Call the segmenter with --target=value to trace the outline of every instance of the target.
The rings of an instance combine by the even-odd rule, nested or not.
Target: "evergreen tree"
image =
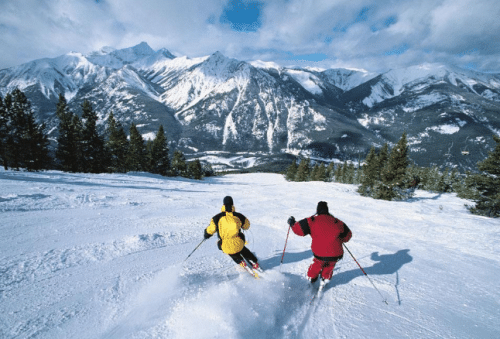
[[[358,165],[355,171],[354,185],[355,184],[361,184],[362,174],[361,166],[361,162],[359,159]]]
[[[91,104],[88,100],[85,100],[82,105],[82,116],[83,124],[81,145],[83,165],[82,167],[84,172],[97,173],[105,172],[107,156],[104,145],[104,138],[99,135],[97,131],[97,123],[98,117]]]
[[[33,170],[37,171],[43,169],[49,168],[51,160],[49,156],[49,152],[48,147],[49,143],[47,134],[45,132],[45,125],[36,123],[33,112],[29,111],[26,117],[26,129],[22,139],[23,139],[23,147],[25,150],[25,156],[24,163],[26,168],[31,171]]]
[[[347,161],[344,161],[343,165],[342,166],[341,174],[341,178],[340,182],[343,183],[349,183],[348,178],[349,180],[349,171]]]
[[[313,167],[312,172],[311,170],[310,180],[313,181],[319,181],[318,178],[320,174],[319,173],[319,165],[317,162]]]
[[[60,163],[61,168],[65,171],[78,172],[81,168],[82,163],[81,140],[81,122],[78,116],[69,110],[65,97],[60,93],[58,103],[56,107],[56,114],[59,119],[59,124],[58,147],[56,151],[56,156]]]
[[[389,152],[389,144],[385,143],[379,153],[377,157],[377,168],[376,173],[377,171],[376,181],[383,181],[383,177],[382,179],[383,174],[386,169],[388,164]]]
[[[406,174],[407,169],[409,165],[408,152],[407,139],[406,132],[405,132],[395,147],[391,150],[386,169],[383,173],[382,178],[383,182],[391,186],[400,186],[403,184],[403,180]]]
[[[382,171],[381,179],[382,179],[377,188],[377,193],[375,198],[380,199],[387,200],[402,199],[405,195],[402,191],[405,187],[404,180],[406,176],[406,172],[409,165],[407,140],[406,133],[403,133],[402,137],[391,151],[387,164]]]
[[[317,181],[327,181],[327,177],[325,164],[324,163],[320,163],[322,164],[319,164],[315,174],[314,175],[314,180]]]
[[[150,154],[150,168],[151,172],[156,174],[160,174],[164,176],[168,175],[170,171],[169,149],[166,136],[162,125],[161,124],[154,140],[151,145]],[[201,163],[200,165],[200,173],[201,171]]]
[[[366,196],[370,196],[373,191],[374,187],[377,182],[379,175],[379,159],[376,152],[375,147],[372,146],[365,160],[365,163],[362,168],[363,175],[362,175],[360,188],[358,188],[358,192],[362,195]]]
[[[6,159],[9,167],[19,169],[22,165],[22,160],[25,156],[22,138],[24,133],[25,123],[25,117],[24,112],[26,107],[27,101],[26,97],[21,97],[20,93],[22,93],[19,89],[15,89],[12,93],[8,94],[5,99],[5,105],[8,133],[5,143],[6,155]]]
[[[6,170],[8,167],[6,156],[6,142],[8,134],[8,128],[7,123],[8,125],[7,113],[1,95],[0,98],[0,161]]]
[[[478,163],[478,169],[482,172],[475,177],[476,185],[479,195],[479,196],[476,200],[476,205],[470,209],[472,213],[492,217],[500,217],[500,137],[495,135],[494,134],[493,139],[497,143],[495,148],[484,161]]]
[[[213,176],[215,175],[215,171],[213,169],[211,164],[207,162],[202,166],[203,170],[203,176],[208,177]]]
[[[108,140],[106,144],[109,154],[109,165],[111,172],[118,172],[123,173],[127,171],[126,159],[127,157],[129,144],[126,133],[120,123],[116,121],[114,117],[113,112],[110,112],[108,119],[108,126],[107,130]]]
[[[474,200],[479,200],[480,196],[480,192],[478,190],[477,183],[476,178],[477,180],[477,175],[472,174],[470,171],[467,171],[465,177],[463,181],[463,188],[462,190],[458,192],[458,196],[465,199]]]
[[[296,176],[295,181],[301,182],[306,181],[308,180],[310,172],[309,163],[310,165],[310,159],[308,158],[303,158],[300,162],[298,167]]]
[[[185,158],[184,154],[180,151],[176,150],[173,155],[171,166],[174,175],[179,176],[184,176],[186,175],[187,167]]]
[[[15,151],[14,147],[15,143],[12,136],[15,131],[12,127],[14,119],[13,119],[11,110],[12,104],[12,97],[11,93],[7,93],[0,107],[0,132],[1,154],[0,154],[4,168],[7,169],[12,166],[13,160],[12,160],[15,155]]]
[[[438,192],[439,190],[439,186],[441,178],[441,174],[438,166],[434,165],[433,167],[425,169],[423,179],[424,189],[434,192]]]
[[[142,171],[146,170],[146,162],[145,164],[146,157],[146,150],[143,137],[142,136],[137,129],[136,125],[132,122],[130,129],[130,141],[127,158],[127,166],[128,170],[133,171]]]
[[[338,164],[335,169],[334,174],[334,181],[337,182],[342,182],[343,165],[342,164]]]
[[[287,181],[294,181],[296,177],[297,171],[297,165],[295,160],[293,160],[293,161],[287,169],[285,177]]]
[[[326,170],[326,181],[332,181],[334,176],[334,171],[335,167],[334,162],[330,162]]]
[[[0,105],[0,143],[1,149],[0,154],[5,168],[11,167],[16,169],[23,167],[29,170],[38,170],[49,167],[50,159],[48,152],[48,138],[45,132],[45,124],[37,124],[30,102],[22,91],[16,88],[13,92],[8,94]]]
[[[354,182],[355,174],[355,167],[353,163],[349,163],[347,166],[346,171],[346,183],[351,184],[355,183]]]
[[[203,177],[203,173],[201,164],[198,158],[196,160],[189,162],[188,167],[188,172],[190,177],[197,180],[201,180]]]

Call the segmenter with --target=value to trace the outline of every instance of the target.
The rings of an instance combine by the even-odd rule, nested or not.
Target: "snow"
[[[433,93],[418,96],[416,99],[408,101],[404,106],[403,109],[404,112],[415,112],[424,108],[445,100],[449,98],[441,93],[432,92]]]
[[[383,74],[381,80],[372,86],[370,95],[362,100],[363,104],[371,108],[376,104],[399,95],[409,88],[415,91],[421,91],[433,84],[444,83],[449,83],[457,87],[460,82],[469,87],[471,91],[475,92],[473,86],[477,84],[481,84],[487,87],[495,87],[497,76],[493,74],[478,73],[440,64],[426,63],[420,65],[412,66],[405,68],[391,70]],[[439,98],[428,98],[424,101],[430,100],[431,104],[433,100],[439,101]]]
[[[500,260],[498,220],[471,215],[463,205],[470,202],[449,194],[438,194],[421,191],[409,202],[389,202],[360,197],[353,185],[313,182],[301,183],[287,182],[278,174],[242,174],[208,178],[201,181],[164,177],[142,173],[89,175],[51,171],[35,173],[0,170],[0,210],[2,214],[0,254],[0,337],[7,338],[366,338],[500,338],[498,271]],[[299,219],[312,215],[319,200],[328,201],[331,212],[351,227],[354,236],[347,245],[387,302],[387,306],[347,252],[336,266],[334,276],[316,306],[310,306],[305,273],[311,261],[310,240],[290,234],[282,267],[280,262],[287,233],[286,219],[291,215]],[[203,240],[203,232],[211,217],[219,212],[224,195],[233,195],[236,209],[249,218],[252,227],[246,233],[249,247],[259,258],[265,272],[259,281],[237,270],[229,258],[217,249],[215,236],[208,240],[185,262],[186,257]]]
[[[449,124],[445,124],[443,125],[430,127],[426,128],[426,131],[431,130],[438,133],[443,134],[452,134],[456,133],[460,131],[460,127],[455,125]]]
[[[346,69],[329,69],[323,72],[329,79],[331,83],[345,91],[352,89],[372,79],[379,74],[369,72],[363,69],[348,68]]]
[[[317,84],[319,81],[319,79],[311,73],[299,70],[290,69],[285,72],[296,80],[301,86],[309,92],[313,94],[319,95],[323,93],[323,91]]]

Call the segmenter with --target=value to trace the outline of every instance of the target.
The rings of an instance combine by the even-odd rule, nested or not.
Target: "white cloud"
[[[193,57],[207,55],[219,50],[225,55],[243,60],[257,59],[290,63],[290,55],[323,54],[330,58],[314,65],[320,67],[360,67],[375,71],[424,62],[452,62],[480,69],[500,71],[500,37],[497,33],[500,29],[500,2],[496,0],[475,1],[471,0],[418,0],[404,1],[382,0],[318,0],[313,2],[302,0],[275,0],[263,1],[260,28],[255,32],[246,33],[232,31],[229,25],[218,22],[229,1],[252,1],[248,0],[142,0],[70,0],[2,0],[0,4],[0,69],[43,57],[53,57],[73,50],[86,53],[106,45],[118,48],[129,47],[146,40],[154,49],[166,48],[175,54]],[[402,53],[387,53],[400,49]]]

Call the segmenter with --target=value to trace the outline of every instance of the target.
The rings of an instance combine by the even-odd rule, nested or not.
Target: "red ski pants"
[[[312,263],[309,267],[307,275],[309,277],[312,279],[316,279],[321,273],[321,277],[326,280],[330,280],[332,277],[335,265],[336,265],[336,261],[323,261],[316,258],[314,258]]]

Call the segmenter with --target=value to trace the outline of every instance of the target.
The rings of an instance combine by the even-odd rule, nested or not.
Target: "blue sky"
[[[57,56],[73,51],[88,53],[107,45],[116,48],[129,47],[145,41],[154,49],[166,48],[177,56],[200,57],[219,51],[229,57],[247,61],[258,60],[275,62],[279,64],[332,68],[341,67],[360,68],[381,73],[389,69],[430,62],[447,63],[481,71],[500,72],[500,0],[271,0],[266,1],[246,0],[47,0],[0,0],[0,69],[13,66],[39,58]]]

